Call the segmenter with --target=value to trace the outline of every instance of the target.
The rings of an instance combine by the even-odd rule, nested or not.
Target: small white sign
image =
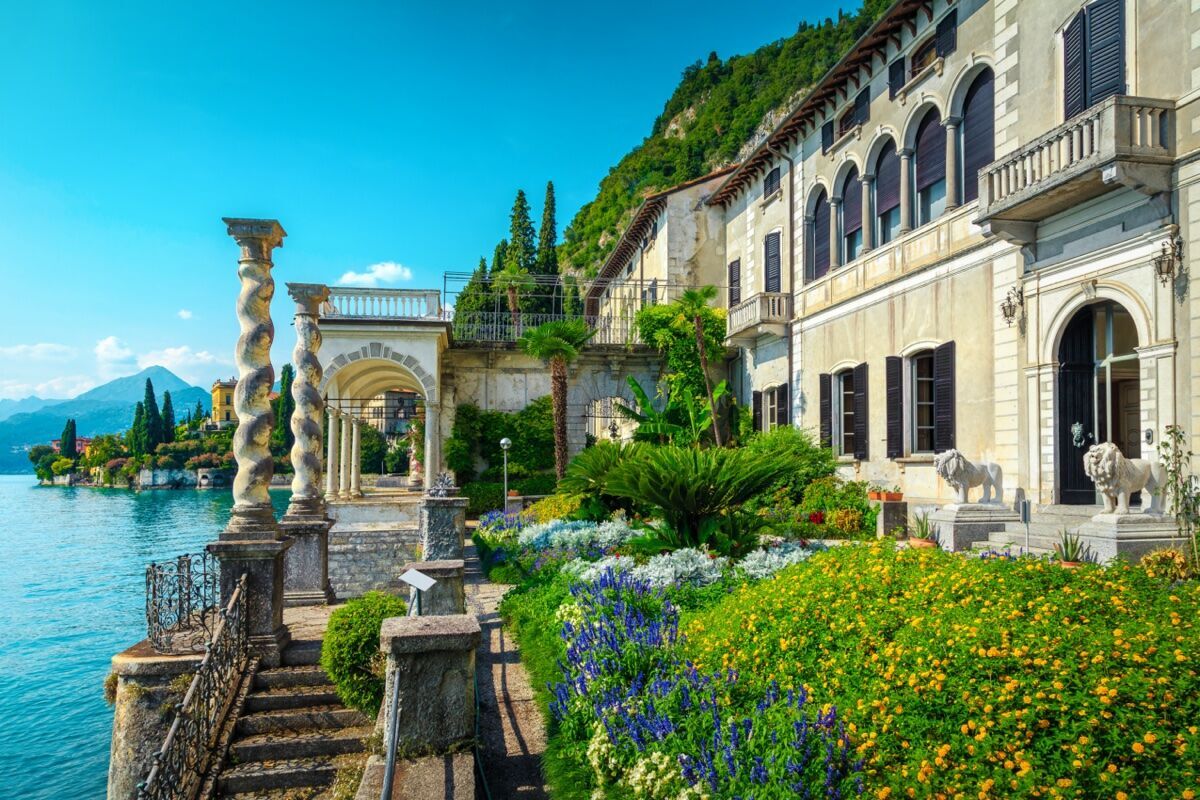
[[[410,569],[400,576],[400,580],[414,587],[420,591],[427,591],[437,583],[434,579],[415,569]]]

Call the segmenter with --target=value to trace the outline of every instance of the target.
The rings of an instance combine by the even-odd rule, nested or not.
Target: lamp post
[[[511,447],[512,443],[508,437],[503,437],[499,443],[503,453],[504,490],[504,497],[508,498],[508,468],[507,464],[508,458],[508,452]]]

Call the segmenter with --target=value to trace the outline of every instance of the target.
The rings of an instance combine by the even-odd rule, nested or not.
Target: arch
[[[901,142],[898,146],[902,149],[915,149],[916,137],[921,123],[931,110],[936,112],[940,121],[945,118],[945,103],[925,95],[923,100],[914,107],[905,120]]]
[[[851,155],[847,155],[839,163],[834,175],[832,184],[833,188],[833,196],[839,198],[843,197],[843,189],[846,177],[849,173],[854,172],[861,176],[864,170],[857,158]]]
[[[325,368],[319,388],[321,394],[326,394],[336,378],[339,391],[343,393],[353,392],[355,396],[368,397],[390,388],[402,388],[418,392],[430,405],[438,403],[438,388],[436,380],[414,356],[398,353],[380,342],[369,342],[360,347],[340,354],[332,359]]]
[[[967,93],[977,78],[985,71],[994,73],[991,56],[976,56],[972,62],[960,70],[953,82],[948,105],[948,117],[962,118]]]
[[[1046,329],[1050,335],[1043,337],[1040,359],[1043,363],[1057,363],[1059,350],[1068,325],[1078,310],[1099,301],[1110,300],[1122,306],[1130,315],[1135,325],[1140,346],[1144,347],[1152,343],[1154,339],[1149,310],[1139,295],[1126,285],[1113,282],[1098,283],[1094,284],[1094,292],[1077,291],[1063,303],[1050,319]]]
[[[814,181],[814,185],[810,188],[806,198],[804,207],[806,216],[813,216],[817,201],[821,198],[823,193],[826,199],[833,195],[831,188],[827,180],[823,177],[817,177]]]
[[[963,93],[957,145],[961,152],[961,176],[952,176],[956,180],[961,180],[962,190],[959,196],[964,203],[978,199],[978,174],[995,159],[995,132],[994,75],[991,69],[985,66],[975,72]]]
[[[924,339],[911,343],[899,351],[898,355],[906,359],[916,354],[925,351],[935,349],[945,343],[941,340]]]
[[[941,115],[936,108],[927,108],[924,114],[917,119],[913,136],[912,179],[914,227],[926,224],[941,216],[945,209],[948,183],[954,176],[947,176],[947,131]]]
[[[892,126],[880,126],[875,136],[868,145],[863,162],[865,172],[874,176],[877,162],[884,148],[890,143],[899,148],[895,143],[900,140],[899,134]]]
[[[816,280],[827,274],[830,268],[832,247],[837,243],[831,241],[830,220],[832,209],[826,188],[823,185],[811,200],[811,210],[809,216],[812,226],[812,235],[807,237],[811,244],[806,249],[806,275],[808,280]]]

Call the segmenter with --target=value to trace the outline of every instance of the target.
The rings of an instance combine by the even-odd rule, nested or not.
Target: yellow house
[[[233,395],[237,382],[235,377],[227,380],[218,380],[213,383],[211,389],[211,421],[219,429],[235,425],[237,420],[233,404]]]

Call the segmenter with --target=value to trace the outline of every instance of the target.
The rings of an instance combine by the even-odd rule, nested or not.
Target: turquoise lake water
[[[37,487],[33,476],[0,476],[0,798],[104,798],[113,712],[103,699],[103,684],[113,655],[145,637],[144,570],[147,563],[202,549],[226,524],[233,499],[228,491],[167,491],[136,493],[131,491]],[[285,509],[289,492],[271,492],[278,514]]]

